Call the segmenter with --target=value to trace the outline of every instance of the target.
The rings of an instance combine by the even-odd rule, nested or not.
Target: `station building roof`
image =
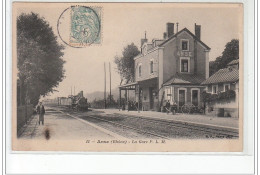
[[[194,85],[198,85],[202,83],[205,79],[204,77],[200,75],[190,74],[178,74],[178,73],[173,76],[167,81],[166,82],[165,84],[164,82],[164,86],[177,84]]]
[[[203,80],[202,85],[215,84],[220,83],[231,82],[235,82],[239,80],[239,70],[234,68],[223,68],[225,69],[221,69],[204,81]]]

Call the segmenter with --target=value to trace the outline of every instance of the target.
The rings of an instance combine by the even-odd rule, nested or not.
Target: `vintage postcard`
[[[243,4],[237,3],[95,3],[87,3],[13,2],[12,7],[12,95],[12,151],[75,151],[98,152],[243,152],[243,118],[250,117],[243,114],[243,77]]]

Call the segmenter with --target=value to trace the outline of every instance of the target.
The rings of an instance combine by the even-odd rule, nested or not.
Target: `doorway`
[[[192,103],[194,106],[198,106],[199,102],[199,91],[197,90],[192,90]]]
[[[186,100],[185,94],[185,90],[179,90],[179,107],[182,107],[185,103],[185,98]]]
[[[150,109],[152,110],[154,107],[154,94],[153,96],[154,88],[152,87],[150,87],[149,90],[150,104]]]

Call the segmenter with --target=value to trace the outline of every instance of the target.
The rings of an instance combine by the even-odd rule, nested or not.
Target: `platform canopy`
[[[135,86],[139,83],[135,82],[132,82],[127,84],[121,85],[120,84],[119,89],[124,90],[135,90]]]

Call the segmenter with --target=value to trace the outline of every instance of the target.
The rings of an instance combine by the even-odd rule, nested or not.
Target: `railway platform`
[[[103,115],[110,114],[115,114],[130,115],[142,117],[146,118],[150,118],[162,120],[173,121],[187,122],[188,123],[202,125],[206,125],[214,127],[221,127],[234,129],[238,129],[239,127],[239,118],[228,118],[211,116],[200,114],[185,114],[177,113],[174,115],[160,112],[152,111],[139,111],[141,112],[135,111],[130,111],[124,110],[124,111],[116,109],[93,109],[94,111],[98,111],[103,112]]]
[[[31,119],[22,129],[18,134],[18,137],[22,139],[29,139],[33,138],[40,139],[77,139],[84,140],[87,138],[114,138],[118,136],[113,133],[109,131],[94,125],[88,122],[81,120],[76,117],[71,116],[65,113],[63,113],[55,109],[54,111],[52,108],[45,107],[46,111],[44,118],[44,125],[39,125],[38,120],[38,115],[33,115]]]

